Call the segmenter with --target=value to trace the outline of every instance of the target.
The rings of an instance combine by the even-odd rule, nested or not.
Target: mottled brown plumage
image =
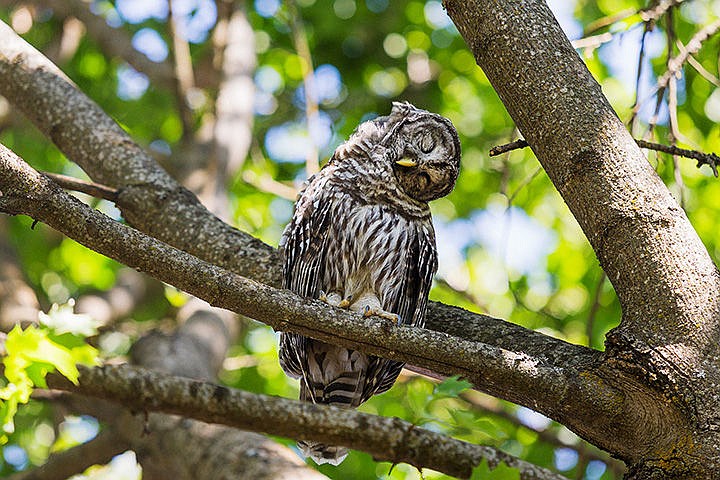
[[[460,147],[457,132],[449,120],[406,103],[394,103],[390,115],[362,123],[347,142],[339,147],[327,165],[307,182],[296,203],[294,215],[281,240],[284,257],[284,287],[302,295],[325,300],[332,305],[348,308],[366,315],[379,315],[406,325],[423,326],[428,294],[437,265],[435,238],[428,202],[446,195],[452,190],[459,171]],[[392,386],[403,367],[402,363],[327,344],[297,334],[283,333],[280,342],[280,363],[287,374],[300,379],[300,396],[302,400],[354,408],[374,395],[386,391]],[[345,448],[310,442],[298,442],[301,449],[319,463],[340,463],[348,453]]]

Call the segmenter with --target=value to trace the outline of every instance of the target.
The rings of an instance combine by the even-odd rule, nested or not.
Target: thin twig
[[[632,109],[632,114],[629,123],[629,128],[631,133],[635,134],[635,127],[638,111],[634,110],[638,104],[639,100],[640,86],[640,82],[644,58],[645,42],[649,28],[649,24],[645,23],[641,39],[639,55],[638,54],[637,70],[635,90],[635,100]]]
[[[312,133],[318,120],[319,112],[319,108],[316,99],[316,89],[315,84],[313,62],[308,42],[306,30],[298,8],[294,0],[287,2],[287,7],[290,14],[290,25],[292,32],[293,42],[298,55],[303,61],[303,75],[304,91],[305,109],[308,133],[310,140],[309,144],[310,146],[306,159],[306,174],[308,178],[319,171],[319,153],[314,141]]]
[[[584,30],[584,36],[588,36],[601,29],[628,18],[638,13],[636,9],[629,8],[615,14],[604,17],[589,23]]]
[[[178,100],[178,106],[183,128],[183,138],[189,138],[193,131],[193,113],[188,101],[188,95],[194,87],[194,75],[189,45],[187,41],[180,30],[176,12],[173,6],[173,0],[168,0],[169,27],[172,40],[172,54],[174,61],[174,65],[176,81],[176,92]]]
[[[687,57],[687,63],[691,65],[699,74],[709,82],[720,89],[720,78],[714,75],[705,69],[700,62],[698,62],[693,56],[689,55]],[[678,47],[681,52],[686,48],[678,41]]]
[[[714,153],[707,154],[693,150],[689,150],[673,146],[664,145],[637,139],[636,142],[641,148],[644,148],[693,159],[697,160],[697,166],[698,168],[704,165],[709,165],[713,171],[715,177],[718,177],[718,173],[717,168],[720,163],[720,156]]]
[[[510,205],[511,206],[517,196],[522,190],[524,188],[528,185],[541,173],[542,169],[541,167],[537,167],[534,172],[527,176],[523,181],[508,198],[508,209]]]
[[[612,41],[613,37],[613,34],[609,32],[606,32],[601,34],[585,37],[575,40],[574,39],[571,43],[574,49],[583,49],[590,52],[599,47],[603,44]]]
[[[495,156],[517,149],[521,149],[530,145],[523,139],[519,139],[512,142],[491,148],[489,152],[489,156]]]
[[[275,195],[288,200],[295,201],[297,198],[297,189],[289,185],[287,185],[274,179],[269,174],[256,174],[255,172],[248,170],[242,171],[242,180],[261,191]]]
[[[63,188],[67,190],[71,190],[81,192],[96,198],[101,198],[112,202],[116,202],[119,194],[119,190],[100,184],[93,182],[79,179],[65,175],[47,172],[43,174],[48,177]]]
[[[704,165],[709,165],[713,171],[714,175],[718,178],[717,168],[720,164],[720,156],[714,153],[707,154],[702,152],[672,146],[664,145],[639,139],[634,139],[637,144],[642,148],[653,150],[680,156],[697,160],[697,167]],[[494,147],[490,151],[489,156],[495,156],[516,149],[526,148],[528,144],[523,138],[510,143]]]
[[[671,8],[683,2],[683,0],[662,0],[644,9],[642,9],[638,12],[644,22],[654,22],[656,21]]]

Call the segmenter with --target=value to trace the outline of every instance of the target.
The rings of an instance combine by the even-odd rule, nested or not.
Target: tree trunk
[[[599,412],[595,421],[570,426],[584,438],[627,461],[630,467],[628,478],[720,478],[720,359],[718,341],[720,322],[720,275],[685,214],[658,177],[601,92],[600,87],[569,42],[544,1],[445,1],[446,9],[522,133],[581,226],[618,295],[623,311],[622,323],[608,335],[605,354],[598,369],[600,381],[617,384],[624,398],[604,399],[612,408]]]

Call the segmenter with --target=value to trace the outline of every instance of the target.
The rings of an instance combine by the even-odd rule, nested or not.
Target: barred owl
[[[451,122],[442,116],[419,109],[408,103],[394,103],[390,115],[362,123],[345,144],[338,147],[328,164],[308,181],[298,197],[293,217],[283,234],[280,245],[284,255],[284,287],[304,296],[321,299],[332,305],[368,315],[378,315],[403,325],[423,326],[428,294],[437,265],[435,238],[428,202],[446,195],[453,189],[459,171],[460,147],[457,133]],[[332,345],[292,333],[282,333],[280,339],[280,364],[287,374],[300,380],[300,400],[353,408],[392,387],[404,364]],[[346,448],[302,440],[297,446],[318,463],[339,464],[347,454]]]

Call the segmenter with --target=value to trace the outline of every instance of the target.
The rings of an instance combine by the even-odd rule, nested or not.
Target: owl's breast
[[[324,291],[339,292],[344,298],[351,295],[355,298],[367,293],[373,293],[384,306],[384,300],[392,289],[400,288],[408,256],[417,242],[418,230],[426,222],[420,221],[413,221],[387,205],[371,204],[364,204],[349,196],[342,195],[338,200],[332,216],[329,246],[325,256],[325,262],[323,287]]]

